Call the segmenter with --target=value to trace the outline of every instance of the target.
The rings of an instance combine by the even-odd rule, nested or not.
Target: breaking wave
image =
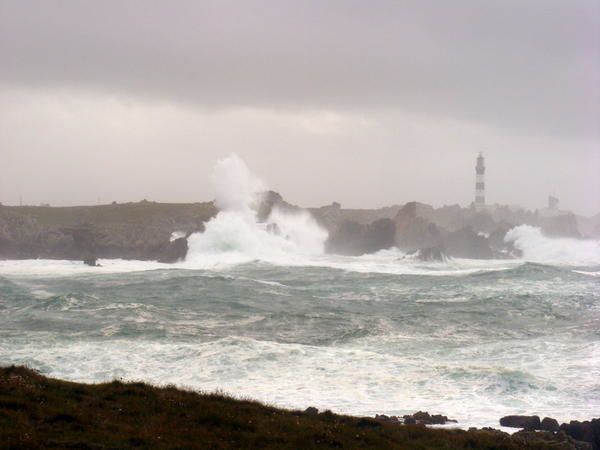
[[[203,233],[196,233],[189,237],[189,251],[186,262],[197,267],[209,263],[237,263],[258,260],[277,262],[283,262],[287,259],[294,260],[303,257],[323,254],[327,232],[319,226],[311,215],[305,211],[287,212],[274,208],[264,223],[257,220],[256,209],[261,201],[261,192],[265,191],[266,185],[252,173],[244,162],[237,155],[233,154],[216,164],[213,175],[216,195],[216,203],[220,211],[216,216],[208,222]]]
[[[528,261],[569,265],[593,265],[600,264],[600,242],[593,240],[589,240],[565,238],[550,238],[543,235],[539,228],[534,227],[527,225],[521,225],[514,228],[507,233],[505,237],[505,242],[512,242],[515,247],[523,252],[523,259]]]

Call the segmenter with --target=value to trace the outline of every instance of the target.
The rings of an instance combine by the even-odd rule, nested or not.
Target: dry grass
[[[142,383],[125,383],[117,381],[102,384],[88,385],[49,379],[26,367],[0,368],[0,448],[54,449],[59,448],[86,449],[162,448],[168,449],[209,448],[214,449],[237,448],[277,448],[300,449],[323,448],[466,449],[512,449],[523,448],[523,444],[504,434],[481,431],[441,430],[428,429],[422,426],[405,426],[383,423],[372,419],[337,415],[329,412],[313,415],[266,406],[257,402],[238,400],[219,394],[201,394],[171,387],[159,388]],[[539,442],[526,445],[530,449],[558,448]]]

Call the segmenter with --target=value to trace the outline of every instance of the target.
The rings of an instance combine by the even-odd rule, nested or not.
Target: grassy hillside
[[[256,402],[239,400],[216,394],[201,394],[170,387],[160,388],[141,383],[112,382],[103,384],[87,385],[50,379],[23,367],[0,368],[0,448],[37,449],[71,448],[84,449],[167,448],[284,448],[297,449],[320,448],[469,449],[516,449],[520,448],[539,449],[562,448],[541,442],[524,442],[500,432],[448,430],[435,430],[416,425],[405,426],[380,422],[373,419],[337,415],[327,412],[315,415],[273,408]]]
[[[92,223],[96,225],[102,225],[114,223],[141,223],[160,218],[176,218],[183,217],[203,222],[217,213],[213,203],[161,203],[142,201],[143,202],[88,206],[58,207],[30,206],[0,206],[0,217],[4,214],[19,215],[31,217],[41,226],[54,227],[71,226],[83,223]]]
[[[98,258],[114,258],[156,260],[163,260],[169,250],[170,236],[176,231],[187,233],[202,231],[205,223],[217,213],[214,203],[169,204],[143,201],[144,202],[105,205],[68,207],[0,206],[0,259],[29,259],[41,258],[82,260],[91,256]]]

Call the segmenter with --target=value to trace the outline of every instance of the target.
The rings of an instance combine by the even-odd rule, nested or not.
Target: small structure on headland
[[[559,206],[559,199],[553,195],[548,195],[548,202],[547,207],[537,210],[540,217],[548,218],[552,218],[571,215],[569,211],[561,210]]]

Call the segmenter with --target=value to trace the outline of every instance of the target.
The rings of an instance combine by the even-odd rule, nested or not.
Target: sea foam
[[[527,225],[520,225],[510,230],[505,237],[505,242],[512,242],[517,248],[523,252],[523,259],[528,261],[549,263],[571,265],[593,265],[600,264],[600,242],[593,240],[576,239],[566,238],[551,238],[544,236],[539,228]]]

